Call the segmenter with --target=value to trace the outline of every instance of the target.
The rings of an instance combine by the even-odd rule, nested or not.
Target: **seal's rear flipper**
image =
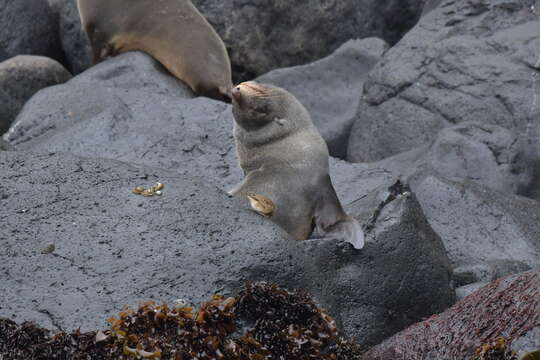
[[[347,217],[346,219],[341,221],[334,225],[330,231],[324,236],[328,238],[333,238],[348,242],[356,249],[359,250],[363,248],[365,244],[365,238],[363,230],[361,226],[357,220],[351,217]]]
[[[365,244],[365,237],[364,232],[359,222],[355,219],[349,216],[331,226],[326,227],[315,219],[315,227],[313,232],[311,238],[316,238],[333,239],[347,242],[351,244],[355,249],[359,250],[363,248]]]

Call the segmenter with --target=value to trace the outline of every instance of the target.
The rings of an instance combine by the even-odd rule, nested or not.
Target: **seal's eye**
[[[238,86],[232,89],[232,96],[234,100],[239,101],[241,98],[241,88],[242,87]]]

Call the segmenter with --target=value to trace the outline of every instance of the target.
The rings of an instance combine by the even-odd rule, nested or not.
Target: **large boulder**
[[[179,298],[196,303],[216,293],[236,294],[246,281],[270,281],[289,288],[306,289],[333,316],[349,335],[364,343],[374,344],[431,314],[442,311],[453,303],[449,262],[439,237],[431,230],[414,195],[399,196],[380,207],[380,215],[369,232],[366,247],[361,251],[354,250],[349,244],[333,240],[294,241],[269,221],[244,208],[245,204],[195,177],[182,175],[176,172],[103,159],[86,159],[74,156],[49,153],[37,154],[18,151],[0,153],[0,183],[0,216],[3,220],[0,235],[3,250],[0,254],[0,280],[5,290],[1,295],[0,317],[9,317],[18,321],[35,320],[48,327],[70,331],[79,327],[83,330],[102,328],[105,317],[117,312],[124,304],[135,305],[140,301],[151,299],[169,302]],[[133,194],[130,190],[139,185],[149,186],[158,181],[166,185],[162,196],[144,197]]]
[[[0,34],[0,62],[18,55],[37,55],[46,56],[61,61],[63,57],[63,53],[61,48],[58,27],[58,17],[47,1],[23,0],[0,0],[0,24],[2,24],[2,30]]]
[[[508,195],[471,182],[465,184],[453,182],[435,175],[428,175],[413,188],[432,227],[441,236],[453,266],[460,269],[460,283],[456,285],[466,285],[473,282],[491,280],[494,267],[501,266],[507,270],[499,270],[506,274],[513,268],[519,270],[540,266],[540,202],[513,195]],[[482,270],[470,268],[480,265]]]
[[[308,0],[299,7],[297,3],[286,0],[241,2],[206,0],[194,0],[193,2],[219,33],[227,46],[237,80],[250,79],[274,69],[308,63],[328,55],[349,39],[375,36],[383,39],[393,45],[414,25],[421,14],[424,0],[389,1],[365,0],[333,0],[322,2],[318,0]]]
[[[534,0],[483,1],[479,0],[463,1],[444,0],[419,21],[416,27],[408,33],[398,44],[388,51],[369,76],[364,88],[364,97],[359,107],[349,143],[348,159],[356,162],[375,161],[410,150],[433,140],[439,131],[447,126],[467,121],[498,125],[519,134],[533,143],[540,153],[540,107],[537,102],[540,40],[536,35],[540,26],[540,19],[535,12]]]
[[[0,63],[0,134],[3,134],[10,126],[24,105],[35,93],[44,88],[66,82],[73,76],[60,64],[54,60],[45,57],[37,56],[20,55]]]
[[[59,27],[61,42],[65,55],[65,60],[70,69],[73,74],[78,74],[91,67],[93,63],[93,52],[88,38],[82,27],[76,0],[59,0],[58,9],[60,21]]]
[[[284,88],[297,97],[310,113],[314,123],[327,143],[332,156],[340,158],[346,158],[348,141],[352,124],[361,96],[364,83],[368,73],[389,47],[383,40],[376,38],[370,38],[361,40],[351,40],[344,44],[328,57],[309,64],[274,70],[256,79],[264,83],[269,83]]]
[[[190,89],[182,82],[170,76],[162,66],[144,53],[133,52],[124,54],[104,62],[92,68],[63,85],[41,91],[29,101],[5,137],[20,149],[67,152],[86,157],[101,157],[175,170],[183,174],[197,174],[223,189],[227,189],[241,180],[242,176],[237,163],[232,132],[232,114],[228,104],[204,98],[195,98]]]
[[[540,325],[540,273],[536,271],[521,274],[492,282],[438,316],[434,316],[411,327],[369,350],[363,357],[367,360],[411,359],[433,359],[444,360],[473,358],[476,349],[482,347],[480,351],[498,353],[500,357],[481,357],[486,359],[507,358],[501,355],[511,350],[517,352],[538,350],[529,345],[534,343],[538,344]],[[498,340],[499,336],[505,340]]]

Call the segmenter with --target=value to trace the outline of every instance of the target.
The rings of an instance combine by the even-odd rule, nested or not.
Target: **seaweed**
[[[359,346],[339,336],[335,321],[315,304],[307,294],[299,291],[290,292],[275,285],[264,283],[249,283],[236,298],[216,295],[196,309],[180,304],[174,307],[149,301],[140,305],[137,309],[124,308],[117,316],[108,318],[109,328],[103,331],[83,333],[77,330],[70,334],[60,333],[56,335],[31,323],[24,323],[20,326],[10,320],[0,320],[0,359],[119,359],[230,360],[280,360],[292,359],[349,360],[360,359],[361,350]]]

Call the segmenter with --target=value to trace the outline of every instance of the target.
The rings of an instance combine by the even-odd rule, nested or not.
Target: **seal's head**
[[[236,121],[245,131],[257,130],[273,122],[283,119],[290,118],[292,101],[294,98],[290,93],[280,88],[273,86],[250,81],[244,82],[232,88],[231,92],[231,96],[233,104],[233,113]]]

